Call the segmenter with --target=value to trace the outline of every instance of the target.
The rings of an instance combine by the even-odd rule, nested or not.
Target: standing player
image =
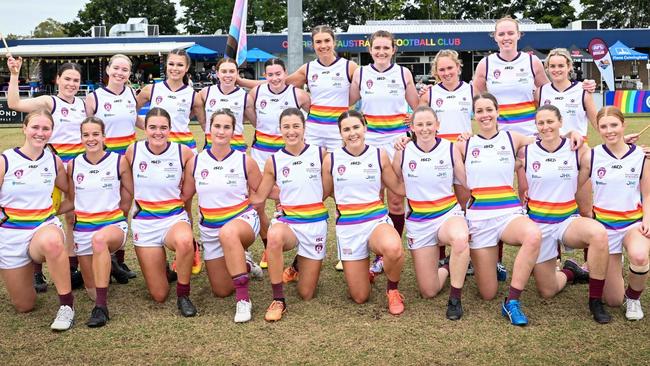
[[[285,147],[272,155],[266,162],[262,183],[253,198],[254,201],[263,202],[271,192],[275,184],[280,188],[279,199],[282,209],[282,215],[277,218],[269,229],[267,250],[269,274],[273,292],[273,300],[265,315],[266,321],[278,321],[286,310],[283,282],[287,282],[287,277],[295,277],[291,267],[287,268],[283,277],[283,252],[297,247],[297,260],[300,273],[297,288],[301,299],[310,300],[315,294],[322,263],[326,253],[327,221],[328,214],[323,202],[322,167],[322,157],[324,149],[315,145],[308,145],[304,143],[305,125],[304,115],[299,109],[290,108],[283,111],[279,120],[280,129]]]
[[[155,302],[164,302],[168,296],[169,286],[166,274],[166,247],[176,253],[177,292],[177,305],[182,315],[187,317],[196,315],[196,309],[189,298],[193,255],[193,239],[191,226],[187,211],[183,209],[184,203],[181,197],[181,188],[183,173],[187,163],[194,155],[188,146],[168,141],[171,127],[171,116],[163,109],[155,106],[147,113],[144,123],[146,140],[137,142],[128,148],[125,156],[133,172],[135,207],[131,222],[133,241],[139,262],[149,292]]]
[[[67,181],[62,161],[45,147],[54,129],[54,120],[48,110],[38,109],[27,115],[23,123],[23,131],[26,140],[22,146],[4,151],[0,160],[0,204],[3,216],[0,226],[0,234],[3,239],[0,243],[0,273],[14,308],[19,312],[29,312],[35,307],[36,293],[32,284],[33,272],[32,263],[47,263],[59,297],[60,307],[51,328],[60,331],[67,330],[72,326],[74,319],[73,295],[71,291],[69,262],[65,251],[64,236],[60,221],[55,215],[51,194],[55,185],[63,191],[67,190]]]

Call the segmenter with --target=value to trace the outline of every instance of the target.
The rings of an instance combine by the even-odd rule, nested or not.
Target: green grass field
[[[613,322],[607,325],[598,325],[592,320],[587,307],[587,285],[569,286],[553,300],[543,300],[537,294],[532,279],[522,297],[524,308],[531,324],[523,329],[512,326],[500,314],[501,297],[489,302],[480,300],[473,278],[468,276],[463,294],[464,316],[459,322],[445,320],[448,287],[434,300],[419,299],[410,256],[407,257],[400,288],[405,297],[406,312],[397,318],[390,315],[386,311],[385,276],[378,277],[368,304],[356,305],[348,298],[342,273],[334,271],[336,253],[333,223],[331,219],[327,253],[321,276],[317,298],[308,302],[299,301],[294,285],[286,286],[286,293],[289,310],[281,322],[269,324],[262,319],[272,297],[268,278],[251,282],[250,292],[253,303],[253,321],[243,324],[233,324],[234,297],[219,299],[212,296],[205,272],[192,278],[192,299],[200,314],[193,318],[181,318],[176,309],[174,285],[166,304],[156,304],[149,298],[130,240],[127,244],[127,263],[140,274],[127,285],[112,284],[109,291],[110,321],[106,327],[91,330],[84,325],[94,304],[82,290],[75,291],[77,323],[71,331],[55,334],[48,328],[59,306],[53,284],[45,294],[39,294],[35,311],[28,314],[17,314],[11,305],[4,287],[0,285],[0,359],[3,364],[225,364],[242,365],[265,364],[418,364],[532,364],[588,364],[601,365],[650,363],[649,320],[634,323],[626,321],[622,309],[612,307]],[[0,129],[2,150],[22,144],[21,129]],[[510,272],[515,249],[505,247],[505,262]],[[648,121],[631,121],[627,132],[639,131]],[[258,240],[251,248],[258,259],[263,247]],[[646,313],[650,313],[650,297],[645,293],[642,299]],[[601,140],[590,130],[589,140],[593,146]],[[508,282],[500,284],[500,294],[505,297]],[[582,258],[582,250],[564,256]],[[195,136],[203,136],[198,126],[193,126]],[[285,255],[285,263],[293,257],[292,252]],[[649,134],[641,141],[650,144]],[[332,216],[333,202],[327,201]],[[251,131],[247,126],[247,135],[250,143]]]

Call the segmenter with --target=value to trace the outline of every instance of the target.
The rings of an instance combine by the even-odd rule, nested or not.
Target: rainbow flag
[[[6,207],[2,208],[2,213],[4,214],[4,218],[0,226],[7,229],[30,230],[34,229],[46,221],[55,216],[55,212],[52,206],[44,209],[21,209]]]
[[[641,220],[643,216],[643,212],[641,204],[639,204],[636,209],[629,211],[615,211],[603,209],[595,206],[593,208],[594,215],[596,220],[604,225],[607,229],[614,230],[621,230]]]
[[[528,215],[531,220],[538,223],[549,224],[556,224],[562,222],[572,215],[577,214],[577,205],[575,199],[567,202],[546,202],[529,199],[527,204],[528,206]]]
[[[189,148],[194,149],[196,148],[196,143],[194,139],[193,134],[190,132],[170,132],[169,135],[169,141],[177,143],[188,146]]]
[[[292,224],[309,223],[325,220],[328,218],[328,213],[322,201],[310,204],[302,205],[282,205],[282,210],[284,214],[278,218],[279,221]]]
[[[535,101],[529,101],[525,102],[513,104],[501,104],[499,107],[499,111],[498,124],[516,124],[534,121],[536,110]]]
[[[497,187],[490,187],[476,188],[471,190],[472,200],[468,208],[472,210],[492,210],[518,207],[521,205],[519,200],[512,187],[510,186],[499,186]]]
[[[453,195],[433,201],[418,201],[407,199],[410,211],[407,217],[407,220],[418,222],[428,221],[436,219],[442,216],[451,210],[458,203],[455,195]]]
[[[74,231],[81,232],[93,232],[99,230],[104,227],[113,224],[126,220],[122,212],[119,208],[111,211],[92,213],[77,211],[75,211],[75,218]]]
[[[275,152],[279,150],[284,146],[284,142],[281,136],[266,134],[256,129],[254,139],[252,147],[259,150],[269,152]]]
[[[614,106],[620,109],[624,114],[645,113],[650,113],[650,91],[628,90],[619,90],[615,91],[607,91],[605,94],[605,105],[610,106]]]
[[[252,208],[248,199],[240,203],[232,206],[216,208],[211,208],[199,207],[201,217],[200,224],[205,227],[216,229],[220,228],[233,219],[242,213]]]
[[[311,105],[308,117],[307,118],[307,122],[319,124],[324,125],[337,125],[337,121],[339,116],[343,113],[349,109],[349,107],[333,107],[325,106]]]
[[[381,218],[387,214],[387,210],[383,202],[378,200],[378,201],[368,203],[348,204],[337,204],[337,209],[338,217],[336,223],[338,225],[348,225],[357,224]]]
[[[105,142],[106,150],[113,152],[119,153],[120,155],[124,155],[129,145],[136,142],[136,133],[127,136],[117,137],[106,137]]]
[[[246,31],[247,15],[247,0],[236,0],[233,10],[229,32],[226,44],[226,48],[224,53],[226,57],[236,60],[237,64],[240,65],[246,61],[247,47],[247,35]]]
[[[183,202],[179,199],[170,199],[172,200],[154,202],[152,201],[136,200],[137,210],[133,218],[138,219],[147,220],[162,219],[183,213]]]
[[[51,143],[50,145],[54,151],[61,159],[65,163],[73,159],[77,156],[83,153],[85,149],[81,143],[69,144],[65,144]]]
[[[377,116],[373,115],[365,115],[367,126],[368,132],[371,132],[381,134],[388,134],[403,133],[407,131],[407,124],[404,122],[407,121],[408,115],[406,114],[398,114],[394,115]]]

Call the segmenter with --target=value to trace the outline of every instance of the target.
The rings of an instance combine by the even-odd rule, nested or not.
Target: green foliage
[[[576,19],[575,13],[576,11],[572,5],[570,0],[529,0],[524,2],[523,9],[523,17],[530,19],[538,23],[550,23],[555,28],[563,28]]]
[[[583,7],[583,11],[580,15],[580,19],[601,20],[601,28],[644,28],[650,26],[650,2],[643,0],[629,0],[625,1],[619,0],[581,0],[580,2]]]
[[[43,38],[64,37],[67,35],[66,30],[63,24],[51,18],[47,18],[47,19],[39,23],[35,28],[33,32],[33,38]]]

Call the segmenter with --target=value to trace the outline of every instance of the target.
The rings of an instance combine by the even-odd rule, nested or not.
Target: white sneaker
[[[71,328],[74,322],[74,317],[75,313],[73,308],[66,305],[61,305],[58,311],[55,319],[51,325],[51,329],[58,331],[63,331],[67,330]]]
[[[631,321],[635,321],[643,319],[644,315],[641,304],[640,300],[635,300],[626,298],[625,303],[626,307],[626,311],[625,315],[627,319]]]
[[[241,300],[236,303],[236,313],[234,318],[234,322],[239,323],[247,322],[251,320],[251,316],[252,304],[250,301]]]
[[[249,251],[245,251],[245,255],[246,263],[250,265],[250,270],[249,274],[251,278],[255,279],[259,279],[263,278],[263,271],[261,267],[254,261],[250,252]]]

